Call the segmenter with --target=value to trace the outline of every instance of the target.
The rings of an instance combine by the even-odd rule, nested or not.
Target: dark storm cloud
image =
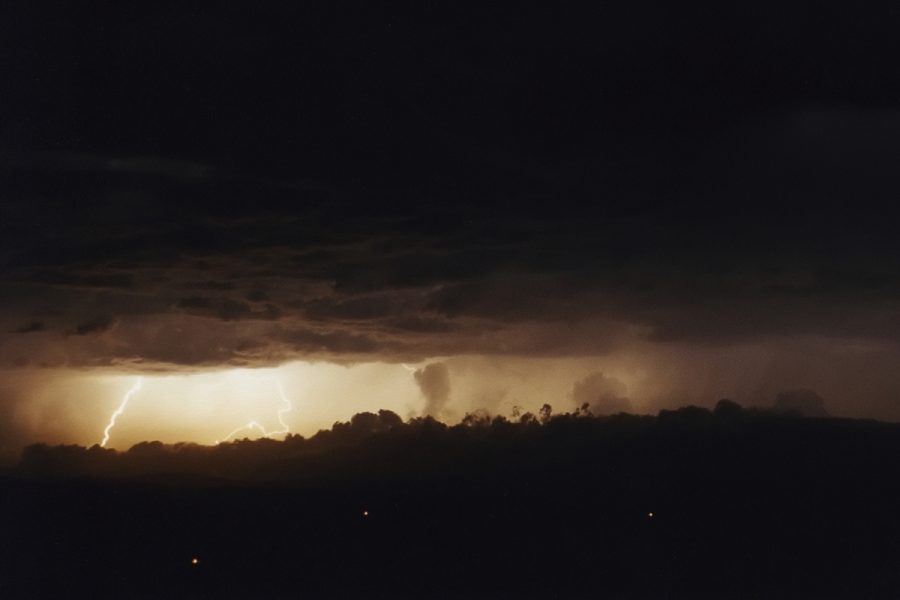
[[[30,322],[20,327],[15,330],[16,333],[30,333],[44,331],[45,329],[45,324],[41,321],[30,321]]]
[[[78,324],[75,328],[73,333],[76,335],[83,336],[91,334],[104,332],[109,330],[116,324],[116,320],[112,316],[106,315],[100,315]]]
[[[317,335],[291,344],[299,354],[315,347],[401,357],[467,352],[546,354],[604,353],[615,347],[613,331],[631,327],[654,340],[716,343],[762,336],[829,334],[842,336],[892,338],[900,319],[892,239],[871,214],[833,205],[810,205],[801,212],[777,212],[773,203],[738,204],[734,215],[711,204],[628,206],[615,201],[591,206],[563,202],[535,204],[509,205],[493,200],[481,207],[461,203],[456,214],[424,204],[378,205],[379,198],[362,191],[354,202],[303,201],[304,191],[274,192],[264,183],[243,186],[249,198],[261,190],[264,200],[252,211],[244,205],[223,209],[206,201],[224,191],[211,175],[201,184],[156,186],[152,181],[122,179],[121,185],[171,211],[169,217],[141,215],[146,199],[107,218],[113,236],[92,237],[93,221],[73,213],[56,216],[54,243],[40,229],[7,247],[5,267],[11,281],[87,292],[109,290],[101,309],[121,318],[134,311],[165,315],[173,312],[229,321],[279,320],[288,323],[316,323]],[[737,193],[733,182],[710,176],[706,195],[710,199]],[[604,319],[611,326],[590,337],[572,324]],[[277,345],[283,338],[270,330],[247,331],[261,345]],[[804,168],[795,176],[811,183],[824,174]],[[110,203],[102,199],[89,216],[103,216]],[[605,183],[588,179],[585,183],[602,193]],[[760,198],[770,193],[758,182],[752,182]],[[484,339],[487,331],[503,331],[503,337]],[[722,154],[733,152],[737,142],[729,142]],[[131,347],[128,355],[141,355],[143,349]],[[173,194],[185,205],[165,200]],[[680,185],[696,176],[689,170]],[[198,294],[202,289],[229,295]],[[78,191],[70,187],[60,199]],[[91,196],[91,185],[79,192]],[[46,181],[61,176],[47,172]]]
[[[90,273],[68,273],[61,270],[53,271],[44,270],[29,273],[21,279],[33,283],[43,283],[66,287],[80,287],[90,289],[110,288],[115,289],[127,289],[133,287],[133,277],[127,273],[104,273],[100,272]]]
[[[463,326],[446,319],[438,318],[425,318],[414,315],[407,315],[388,321],[388,327],[399,332],[409,332],[421,334],[436,333],[449,333],[462,330]]]
[[[266,304],[259,310],[254,310],[253,306],[245,302],[228,298],[215,298],[199,296],[193,296],[180,299],[175,307],[189,314],[201,316],[211,316],[226,321],[230,321],[250,319],[267,320],[277,320],[282,312],[272,304]]]
[[[353,356],[366,355],[373,355],[383,348],[382,344],[369,335],[360,334],[339,330],[318,331],[306,328],[283,329],[277,333],[277,339],[288,344],[292,351],[301,354],[312,355],[321,354],[339,357],[343,355]]]
[[[246,298],[248,300],[256,302],[263,301],[271,299],[270,298],[269,294],[264,290],[256,288],[252,290],[247,293]]]
[[[381,295],[377,296],[364,296],[341,299],[314,299],[303,307],[306,315],[315,320],[328,320],[335,319],[343,320],[366,321],[385,317],[402,310],[399,299],[389,295]]]
[[[204,281],[195,283],[194,286],[199,289],[222,291],[228,291],[233,290],[235,286],[233,282],[227,281]],[[248,297],[251,301],[253,298]]]
[[[715,345],[804,335],[900,343],[900,245],[894,210],[882,207],[900,194],[897,85],[885,60],[898,45],[887,22],[867,22],[874,35],[850,35],[858,25],[824,9],[821,18],[848,36],[803,30],[799,43],[787,23],[803,25],[806,15],[788,9],[775,21],[731,7],[716,15],[717,27],[694,28],[692,19],[671,7],[653,5],[639,12],[623,9],[549,19],[525,9],[516,21],[485,24],[462,46],[457,31],[484,20],[413,12],[404,19],[344,14],[339,27],[317,15],[269,23],[264,41],[240,24],[195,15],[176,22],[149,13],[145,22],[112,10],[106,30],[130,32],[113,38],[88,27],[83,40],[64,27],[43,40],[15,35],[8,41],[41,80],[22,81],[4,100],[11,127],[1,146],[4,202],[0,203],[0,276],[16,289],[1,299],[5,331],[20,329],[35,299],[69,319],[46,327],[66,329],[99,313],[119,321],[108,346],[42,353],[76,364],[82,351],[100,363],[168,358],[201,364],[222,359],[264,363],[294,356],[349,354],[398,360],[458,354],[599,355],[639,341]],[[179,323],[199,337],[190,353],[147,340],[145,319]],[[46,361],[17,348],[3,353],[11,361]],[[71,61],[50,48],[64,43]],[[26,352],[42,355],[37,341]]]

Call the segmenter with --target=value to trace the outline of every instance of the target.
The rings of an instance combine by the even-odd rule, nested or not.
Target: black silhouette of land
[[[0,596],[9,598],[891,598],[900,591],[900,424],[802,416],[747,409],[723,400],[713,411],[691,406],[653,416],[592,416],[586,411],[552,416],[550,409],[514,420],[475,413],[453,427],[425,417],[404,423],[393,412],[363,413],[307,439],[239,441],[214,447],[141,443],[122,453],[95,447],[33,445],[25,449],[19,466],[2,477]]]

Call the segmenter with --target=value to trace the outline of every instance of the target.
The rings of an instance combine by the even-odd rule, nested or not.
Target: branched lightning
[[[99,445],[104,448],[109,440],[111,430],[115,425],[118,417],[123,414],[131,397],[141,389],[143,381],[143,377],[138,377],[137,381],[134,384],[126,393],[118,408],[113,412],[107,425],[104,431],[103,438]]]
[[[292,404],[286,395],[280,382],[277,385],[279,394],[282,401],[282,406],[277,412],[277,419],[281,427],[280,429],[269,431],[257,421],[252,421],[231,431],[223,440],[216,440],[215,444],[231,440],[237,433],[246,430],[258,430],[262,435],[262,437],[269,438],[273,436],[287,434],[290,430],[288,425],[284,420],[284,415],[293,410]]]

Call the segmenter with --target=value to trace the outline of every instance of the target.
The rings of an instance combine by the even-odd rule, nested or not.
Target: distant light
[[[648,512],[647,514],[648,518],[652,518],[654,517],[654,513],[652,512]]]
[[[193,557],[191,560],[191,564],[193,565],[197,565],[199,564],[199,560],[197,557]]]
[[[367,510],[363,510],[362,514],[364,517],[368,517],[369,515],[369,511]]]

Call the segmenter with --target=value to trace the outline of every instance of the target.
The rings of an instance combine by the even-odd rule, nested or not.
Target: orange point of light
[[[363,514],[364,517],[368,517],[369,515],[369,514],[368,510],[364,510],[362,514]]]
[[[195,557],[191,559],[191,563],[192,565],[196,565],[199,563],[199,559]]]

